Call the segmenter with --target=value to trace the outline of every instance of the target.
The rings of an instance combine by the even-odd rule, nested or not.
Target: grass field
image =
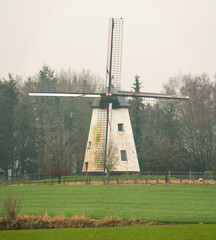
[[[13,195],[19,197],[22,203],[22,214],[37,215],[44,215],[46,211],[49,216],[64,214],[69,217],[75,214],[87,216],[98,219],[106,216],[119,217],[125,219],[133,218],[159,222],[203,223],[216,223],[216,187],[210,186],[200,186],[142,185],[102,185],[96,186],[90,185],[84,186],[54,185],[52,186],[38,186],[0,187],[0,203],[6,196]],[[0,206],[0,216],[3,216],[3,210]]]
[[[0,231],[0,239],[3,240],[43,240],[67,240],[71,239],[76,240],[122,240],[143,240],[141,239],[150,240],[165,240],[169,239],[176,240],[215,240],[216,238],[216,225],[210,224],[206,225],[177,225],[155,226],[146,226],[124,227],[102,228],[89,228],[67,229],[52,229],[34,230],[30,230]]]

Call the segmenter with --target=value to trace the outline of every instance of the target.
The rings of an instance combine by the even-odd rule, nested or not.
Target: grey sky
[[[161,91],[163,83],[179,72],[197,74],[205,72],[212,78],[216,71],[215,63],[216,57],[216,0],[135,0],[131,1],[119,0],[24,0],[0,0],[0,78],[7,77],[8,72],[25,76],[32,75],[38,72],[41,67],[45,63],[55,70],[72,68],[75,72],[85,68],[105,78],[105,74],[108,31],[108,18],[113,17],[123,17],[125,21],[124,30],[123,62],[122,69],[122,87],[125,91],[130,89],[135,75],[139,75],[143,83],[143,90],[153,92]]]

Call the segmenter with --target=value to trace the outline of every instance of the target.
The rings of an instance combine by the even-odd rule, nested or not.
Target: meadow
[[[180,185],[177,186],[173,185],[84,185],[80,186],[76,185],[45,185],[41,186],[20,186],[0,187],[0,203],[8,196],[12,195],[18,197],[22,204],[21,214],[38,215],[42,216],[46,213],[50,216],[54,216],[63,214],[68,217],[74,216],[75,214],[88,216],[92,218],[98,219],[106,217],[119,217],[125,219],[129,219],[133,218],[157,222],[197,223],[216,223],[216,207],[215,203],[216,197],[216,187],[212,186]],[[0,206],[0,217],[4,216],[3,208]]]
[[[31,230],[0,231],[0,240],[15,240],[19,239],[24,240],[45,240],[71,240],[69,239],[78,240],[103,240],[101,239],[110,240],[151,240],[165,240],[169,239],[178,240],[187,240],[191,239],[196,240],[212,240],[216,239],[216,226],[212,224],[206,224],[202,225],[176,225],[154,226],[138,226],[128,227],[98,228],[84,228],[62,229],[53,229]]]

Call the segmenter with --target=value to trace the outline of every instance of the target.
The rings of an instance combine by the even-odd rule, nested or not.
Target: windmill
[[[123,24],[124,22],[122,18],[111,18],[109,21],[108,48],[107,56],[106,79],[106,91],[101,93],[96,93],[54,92],[56,91],[33,92],[29,93],[29,96],[48,96],[80,98],[95,98],[92,107],[93,109],[86,150],[83,167],[83,172],[98,173],[106,172],[105,163],[110,160],[108,156],[109,149],[113,144],[117,150],[116,154],[118,160],[115,164],[113,171],[118,172],[138,172],[140,171],[133,134],[129,114],[129,105],[125,97],[136,97],[162,99],[175,99],[188,100],[190,97],[153,93],[137,92],[125,91],[121,91],[121,66],[122,54],[123,32]],[[103,151],[104,153],[105,158],[100,158]]]

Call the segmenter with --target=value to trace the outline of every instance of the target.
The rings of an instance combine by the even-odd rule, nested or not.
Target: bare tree
[[[100,163],[103,165],[107,178],[108,183],[110,179],[110,173],[115,170],[117,165],[119,161],[118,153],[118,149],[117,148],[113,142],[110,142],[108,145],[107,149],[106,151],[104,146],[103,149],[100,154]]]
[[[179,142],[175,140],[172,140],[168,137],[164,135],[160,135],[162,136],[153,136],[153,140],[151,146],[149,146],[149,159],[152,160],[153,164],[157,166],[165,171],[165,178],[166,184],[168,181],[168,175],[169,171],[177,161],[179,161],[181,157],[181,148]]]
[[[167,93],[178,93],[190,96],[190,101],[186,103],[179,103],[178,114],[178,118],[180,121],[182,126],[180,132],[182,141],[184,145],[185,151],[187,152],[188,164],[188,168],[192,168],[198,171],[204,171],[213,170],[216,165],[216,157],[215,159],[216,151],[216,117],[215,119],[216,111],[216,82],[212,82],[206,74],[199,75],[193,76],[191,74],[187,74],[183,75],[180,74],[172,78],[171,77],[169,81],[164,87]]]
[[[45,136],[45,138],[43,150],[41,153],[42,157],[43,157],[45,170],[46,174],[52,176],[57,176],[58,178],[58,183],[61,184],[61,177],[63,176],[70,175],[74,162],[72,158],[72,150],[71,152],[72,147],[70,144],[69,139],[66,133],[65,133],[59,129],[56,133],[54,133],[46,131]]]

